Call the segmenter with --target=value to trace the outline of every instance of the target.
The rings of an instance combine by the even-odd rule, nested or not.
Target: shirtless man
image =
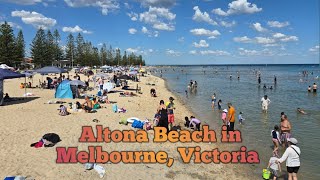
[[[281,119],[281,138],[282,144],[284,147],[287,146],[287,139],[290,138],[291,134],[290,135],[291,129],[292,129],[291,124],[288,119],[286,115],[282,115],[284,116]]]
[[[86,112],[88,113],[89,111],[90,113],[93,108],[93,104],[91,100],[90,100],[88,96],[86,96],[85,99],[85,101],[82,105],[82,107],[85,111]]]

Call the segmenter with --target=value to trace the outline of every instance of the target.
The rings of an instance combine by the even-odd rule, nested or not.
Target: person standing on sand
[[[169,122],[170,129],[170,131],[174,123],[174,114],[173,110],[175,109],[173,101],[175,100],[173,99],[175,98],[171,97],[170,96],[169,101],[166,105],[168,110],[168,124]]]
[[[231,103],[228,103],[228,107],[229,109],[228,113],[228,117],[227,119],[230,124],[228,127],[228,131],[234,131],[235,115],[235,110]]]
[[[280,127],[281,131],[281,139],[283,147],[287,146],[287,139],[291,137],[291,128],[292,130],[291,124],[288,119],[286,115],[284,115],[281,119]]]
[[[167,133],[169,132],[168,125],[168,120],[167,107],[165,105],[164,101],[162,100],[161,99],[160,104],[157,110],[157,114],[161,115],[160,116],[160,118],[157,126],[160,127],[165,127],[167,129]]]
[[[270,100],[266,94],[261,100],[262,110],[263,112],[267,112],[268,108],[269,105],[271,101]]]
[[[301,151],[299,147],[295,145],[299,142],[294,138],[289,138],[288,141],[289,146],[286,150],[281,158],[276,161],[277,163],[281,163],[285,161],[286,159],[286,163],[288,175],[288,180],[298,180],[297,175],[298,171],[300,167],[300,157]]]

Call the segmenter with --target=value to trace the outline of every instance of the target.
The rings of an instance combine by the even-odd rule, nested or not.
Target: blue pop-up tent
[[[66,80],[65,80],[61,82],[56,89],[55,96],[55,98],[65,99],[66,98],[73,99],[73,96],[70,84],[70,81]]]

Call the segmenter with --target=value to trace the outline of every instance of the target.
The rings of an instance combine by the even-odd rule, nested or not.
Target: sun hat
[[[227,113],[228,111],[229,110],[225,109],[222,111]]]
[[[288,138],[287,141],[292,143],[293,144],[297,144],[298,143],[297,139],[293,138]]]

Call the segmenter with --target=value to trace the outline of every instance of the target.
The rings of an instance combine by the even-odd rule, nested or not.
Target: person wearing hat
[[[227,126],[228,124],[227,120],[227,116],[228,110],[226,109],[224,109],[221,116],[222,122],[223,120],[223,125]]]
[[[174,101],[174,98],[172,97],[170,97],[169,100],[168,104],[167,102],[166,104],[168,112],[168,121],[170,129],[171,129],[174,123],[174,114],[173,110],[175,109],[173,101]]]
[[[286,150],[281,158],[276,161],[277,163],[281,163],[285,161],[286,159],[286,163],[288,175],[288,180],[297,180],[297,174],[300,167],[300,156],[301,152],[299,147],[295,145],[299,142],[294,138],[288,138],[288,143],[289,147]]]

